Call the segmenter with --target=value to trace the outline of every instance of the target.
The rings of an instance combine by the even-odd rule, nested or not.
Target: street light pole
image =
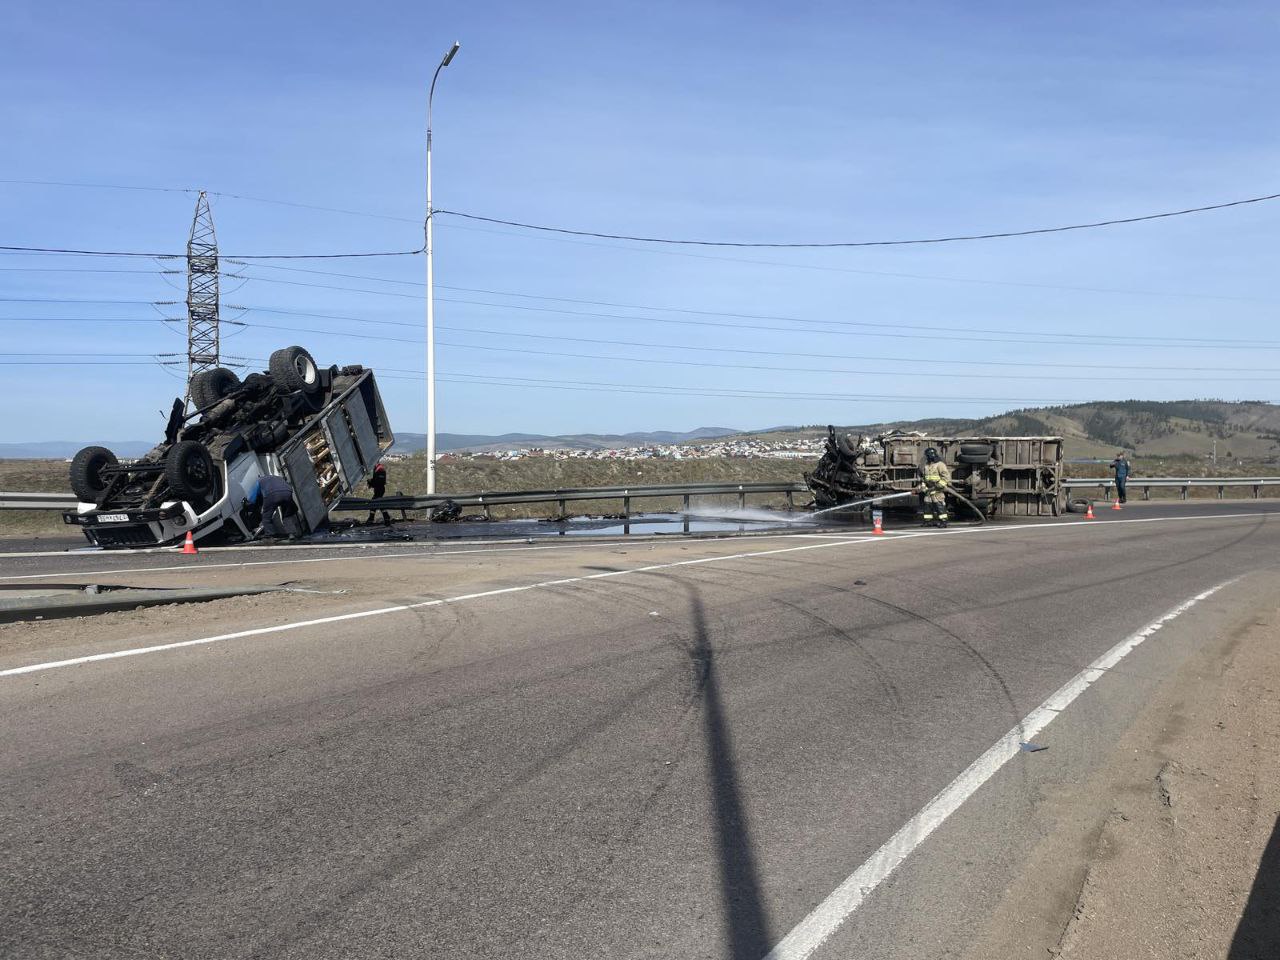
[[[426,281],[426,331],[427,425],[426,449],[427,465],[427,494],[434,494],[436,490],[435,462],[436,456],[436,411],[433,252],[432,161],[432,110],[435,85],[441,70],[449,65],[460,48],[460,43],[456,41],[444,56],[434,72],[429,91],[426,145],[426,208],[425,231]]]

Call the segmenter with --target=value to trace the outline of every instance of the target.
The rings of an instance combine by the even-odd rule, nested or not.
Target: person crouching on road
[[[1131,466],[1125,455],[1125,451],[1121,450],[1117,454],[1115,458],[1110,465],[1110,469],[1114,472],[1118,502],[1123,503],[1127,502],[1126,490],[1127,479],[1131,471]]]
[[[925,464],[920,467],[924,501],[923,506],[923,524],[947,527],[948,516],[945,492],[950,483],[951,475],[949,468],[941,459],[937,450],[932,447],[925,449]]]
[[[260,523],[253,535],[256,539],[265,536],[282,538],[288,535],[283,523],[283,518],[293,516],[297,510],[290,484],[283,477],[267,474],[261,476],[248,497],[250,503],[260,503]]]
[[[368,481],[368,485],[372,492],[371,501],[377,501],[385,495],[387,480],[387,472],[385,466],[379,462]],[[369,525],[375,521],[375,507],[371,502],[371,507],[365,523]],[[389,527],[392,521],[386,509],[381,510],[384,525]]]

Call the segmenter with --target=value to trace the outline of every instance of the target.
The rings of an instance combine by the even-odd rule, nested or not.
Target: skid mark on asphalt
[[[544,776],[594,738],[601,736],[623,720],[633,708],[670,681],[677,666],[672,665],[661,670],[613,705],[582,723],[571,734],[552,743],[538,758],[518,769],[499,785],[446,819],[425,830],[417,840],[402,842],[382,853],[376,866],[351,872],[339,890],[313,898],[309,909],[285,926],[278,925],[273,929],[260,928],[253,939],[254,949],[278,951],[282,944],[299,947],[314,943],[323,938],[326,924],[346,910],[348,905],[396,879],[417,872],[431,853],[447,843],[457,840],[460,833],[474,825],[518,791]]]
[[[851,632],[828,619],[796,603],[775,597],[772,602],[792,610],[819,626],[823,634],[836,638],[855,651],[868,664],[875,675],[878,685],[895,706],[900,717],[904,711],[904,704],[899,690],[891,675],[876,656]]]
[[[1019,744],[1041,732],[1052,720],[1145,640],[1203,600],[1237,581],[1237,577],[1200,592],[1117,644],[1078,673],[1004,735],[931,800],[774,947],[764,960],[807,960],[926,839],[1019,752]]]

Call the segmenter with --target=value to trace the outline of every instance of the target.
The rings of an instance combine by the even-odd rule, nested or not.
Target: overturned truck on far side
[[[818,508],[829,508],[907,492],[922,493],[920,472],[927,448],[934,448],[952,473],[948,500],[963,499],[974,506],[956,505],[952,513],[959,520],[974,509],[985,517],[1008,516],[1058,516],[1067,509],[1066,492],[1062,485],[1062,437],[1005,437],[997,436],[941,437],[896,431],[872,437],[852,437],[829,426],[825,452],[813,471],[804,475]],[[914,509],[917,501],[904,497],[885,503],[885,509]]]
[[[283,521],[288,534],[301,536],[326,524],[330,510],[369,476],[394,439],[372,370],[359,365],[321,368],[304,348],[292,345],[270,354],[268,371],[251,373],[242,381],[231,369],[217,368],[197,373],[190,382],[191,413],[181,398],[174,400],[163,441],[138,460],[122,461],[105,447],[93,446],[79,451],[70,465],[71,486],[79,501],[78,509],[64,513],[64,522],[81,528],[90,542],[101,547],[141,547],[180,543],[189,532],[197,540],[240,542],[252,539],[262,517],[251,495],[264,475],[282,476],[292,488],[294,500]]]

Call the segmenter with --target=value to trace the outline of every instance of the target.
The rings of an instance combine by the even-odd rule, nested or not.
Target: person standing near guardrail
[[[387,472],[385,466],[380,463],[375,466],[374,471],[367,482],[372,492],[371,501],[377,501],[385,495],[387,480]],[[375,519],[375,507],[371,502],[371,507],[366,521],[366,525],[372,524]],[[392,521],[386,509],[381,510],[384,525],[389,527]]]
[[[1131,466],[1125,455],[1125,451],[1121,450],[1117,453],[1116,458],[1110,463],[1110,468],[1114,473],[1118,501],[1123,504],[1127,502],[1126,491],[1127,479],[1131,471]]]

